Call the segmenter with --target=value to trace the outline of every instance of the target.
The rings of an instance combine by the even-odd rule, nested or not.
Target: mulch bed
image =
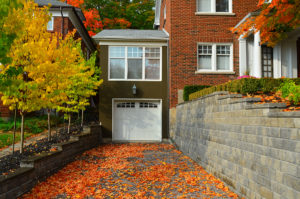
[[[288,107],[282,110],[284,112],[296,111],[300,111],[300,103],[296,104],[291,103],[288,98],[284,98],[280,95],[276,93],[270,93],[266,94],[262,92],[257,92],[256,94],[252,95],[246,95],[242,97],[247,98],[252,98],[252,97],[256,98],[260,98],[261,100],[261,102],[257,102],[256,104],[274,103],[285,103],[287,106]]]
[[[21,155],[19,151],[16,151],[13,156],[13,154],[5,156],[0,158],[0,176],[3,175],[8,175],[8,174],[13,172],[17,169],[20,168],[20,161],[24,158],[38,154],[44,152],[49,152],[51,148],[52,144],[64,142],[69,140],[71,135],[75,135],[79,133],[80,133],[80,126],[75,126],[70,129],[70,134],[68,134],[66,129],[64,128],[59,129],[59,133],[54,135],[52,135],[52,140],[48,142],[47,138],[42,139],[28,145],[24,147],[24,151]]]
[[[92,149],[77,157],[75,161],[69,164],[57,173],[49,178],[44,182],[39,183],[30,193],[24,195],[23,198],[87,198],[91,199],[98,198],[162,198],[238,198],[238,195],[229,190],[221,180],[208,173],[200,166],[188,157],[184,155],[171,144],[108,144]]]

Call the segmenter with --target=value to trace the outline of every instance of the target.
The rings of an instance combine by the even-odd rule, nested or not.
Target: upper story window
[[[162,58],[161,47],[141,47],[127,46],[129,47],[121,46],[109,46],[109,80],[134,81],[161,81]]]
[[[51,18],[47,25],[47,30],[52,31],[54,30],[54,17],[51,17]]]
[[[216,72],[233,72],[233,49],[232,44],[223,44],[203,43],[199,43],[198,46],[198,65],[197,69],[200,73],[202,71],[209,72],[209,71]]]
[[[197,12],[200,13],[232,13],[232,0],[197,0]]]

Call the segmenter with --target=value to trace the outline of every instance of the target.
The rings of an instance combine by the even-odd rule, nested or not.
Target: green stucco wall
[[[102,127],[103,132],[103,136],[107,138],[112,138],[112,98],[136,98],[137,100],[141,98],[156,99],[162,99],[162,137],[167,139],[168,135],[168,85],[167,72],[168,68],[167,63],[167,46],[162,47],[162,81],[158,82],[132,81],[108,81],[108,46],[103,44],[100,48],[100,65],[102,73],[101,77],[104,81],[99,90],[99,116]],[[137,90],[137,94],[135,95],[132,94],[132,88],[135,83]]]

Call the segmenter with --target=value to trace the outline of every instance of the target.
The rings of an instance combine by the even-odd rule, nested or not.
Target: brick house
[[[257,9],[258,0],[188,0],[156,0],[156,10],[154,28],[163,30],[169,34],[169,82],[170,108],[173,108],[178,102],[182,102],[183,89],[185,85],[210,85],[219,84],[235,78],[239,75],[239,42],[237,36],[230,31],[230,28],[235,26],[250,12]]]
[[[49,11],[52,15],[52,17],[48,24],[48,32],[59,32],[63,34],[67,34],[67,33],[76,29],[77,31],[75,35],[76,38],[82,38],[82,44],[83,48],[88,59],[89,53],[96,51],[95,43],[89,35],[83,23],[85,19],[81,9],[73,7],[74,6],[55,0],[35,0],[39,7],[51,5]],[[4,107],[0,99],[0,117],[4,119],[8,119],[11,115],[10,111],[5,105]]]

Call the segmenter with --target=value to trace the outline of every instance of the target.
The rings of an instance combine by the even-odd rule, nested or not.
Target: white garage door
[[[162,137],[162,112],[161,105],[160,101],[149,101],[129,102],[115,101],[113,105],[113,133],[112,137],[113,141],[161,141]]]

